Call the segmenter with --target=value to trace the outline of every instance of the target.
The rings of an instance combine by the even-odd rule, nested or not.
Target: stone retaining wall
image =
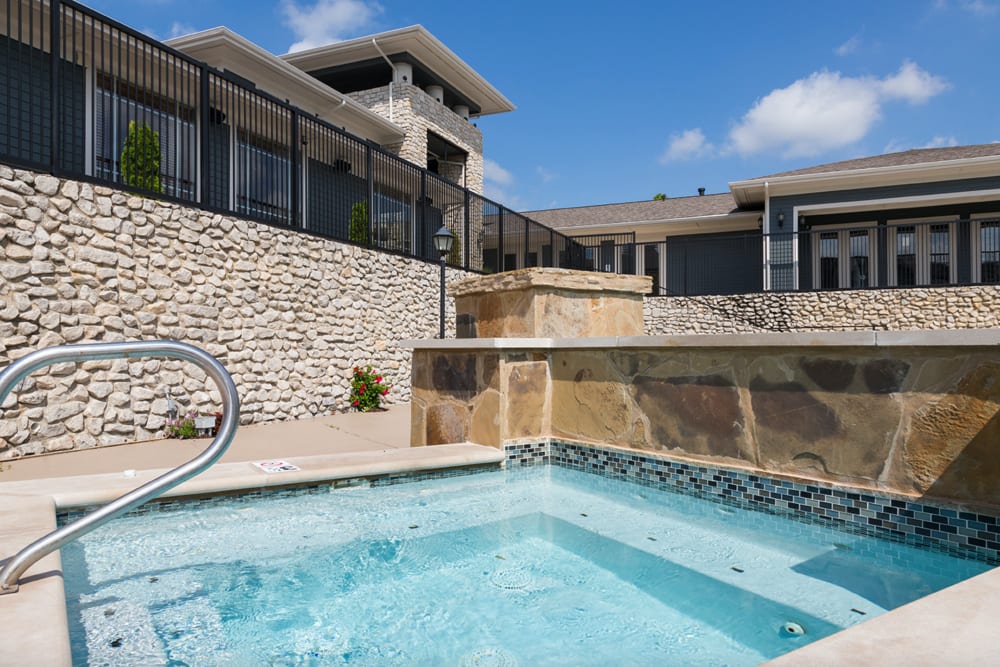
[[[398,340],[437,336],[439,266],[179,205],[142,198],[108,188],[0,166],[0,366],[35,349],[66,343],[168,338],[191,342],[218,357],[232,373],[241,394],[243,424],[322,415],[346,408],[351,367],[371,363],[396,385],[386,402],[406,402],[410,396],[410,351],[397,347]],[[4,402],[0,430],[0,458],[158,437],[166,421],[168,388],[183,412],[213,413],[219,406],[218,392],[197,368],[177,360],[120,360],[64,364],[30,377]],[[451,278],[465,278],[468,273],[449,268]],[[453,308],[447,317],[453,337]]]
[[[646,297],[644,304],[646,335],[653,335],[830,331],[875,330],[907,330],[970,329],[1000,327],[1000,284],[961,287],[783,293],[680,297]]]

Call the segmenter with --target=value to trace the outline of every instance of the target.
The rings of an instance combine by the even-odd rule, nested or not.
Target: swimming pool
[[[330,485],[272,494],[264,502],[243,496],[173,505],[115,521],[62,550],[75,664],[555,665],[568,664],[754,665],[988,569],[985,563],[856,535],[559,467],[541,466],[376,487],[334,488]]]

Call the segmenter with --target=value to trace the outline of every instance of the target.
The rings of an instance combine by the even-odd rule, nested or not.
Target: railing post
[[[497,226],[497,249],[497,273],[505,271],[504,250],[504,208],[498,205],[497,209],[498,213]]]
[[[367,222],[366,229],[368,238],[367,243],[368,247],[372,247],[373,233],[374,209],[374,199],[373,150],[371,145],[365,144],[366,173],[367,179]]]
[[[470,201],[471,197],[469,189],[464,189],[464,232],[463,236],[464,250],[464,269],[471,269],[471,230]]]
[[[301,200],[300,167],[301,158],[300,153],[299,116],[297,108],[292,106],[290,117],[290,136],[291,146],[290,154],[291,160],[290,187],[291,191],[290,222],[290,227],[300,227]]]
[[[424,258],[433,259],[433,253],[429,252],[433,249],[433,243],[429,241],[429,235],[437,231],[430,232],[426,229],[427,219],[427,171],[423,169],[420,173],[419,225],[420,233],[420,252],[419,256]]]
[[[61,98],[60,75],[60,62],[61,40],[60,30],[61,0],[50,0],[50,120],[50,171],[54,174],[58,172],[60,167],[59,162],[60,157],[59,146],[60,126],[59,119],[60,115],[59,110]]]
[[[200,78],[199,109],[200,113],[199,144],[199,202],[202,207],[210,206],[210,161],[211,157],[209,153],[211,113],[210,94],[210,76],[207,64],[202,63],[200,70]]]
[[[530,245],[530,222],[526,217],[524,220],[524,234],[525,238],[524,243],[524,250],[523,261],[521,262],[522,268],[526,268],[528,265],[528,260]]]

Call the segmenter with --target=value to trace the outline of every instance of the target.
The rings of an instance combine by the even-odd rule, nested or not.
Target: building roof
[[[388,143],[401,140],[404,136],[403,129],[345,95],[325,85],[226,27],[218,27],[166,40],[167,44],[220,70],[227,70],[247,80],[273,96],[287,100],[304,110],[334,125],[343,127],[357,135],[381,143]]]
[[[280,56],[284,61],[306,72],[317,72],[380,57],[379,48],[392,59],[400,54],[408,54],[430,72],[441,79],[441,83],[453,88],[457,93],[471,101],[479,111],[478,115],[485,115],[515,110],[514,105],[479,74],[420,24],[394,30],[344,41],[312,49]]]
[[[648,200],[632,202],[522,212],[525,216],[540,223],[556,229],[603,226],[620,223],[644,223],[721,216],[742,212],[737,206],[732,193],[723,193],[673,198],[662,200]]]
[[[995,143],[937,148],[915,149],[830,163],[767,175],[757,178],[773,178],[802,175],[854,171],[862,169],[893,167],[908,165],[927,164],[945,161],[984,157],[1000,156],[1000,142]]]

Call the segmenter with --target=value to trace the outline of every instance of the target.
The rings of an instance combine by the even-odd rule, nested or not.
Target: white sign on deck
[[[300,468],[285,461],[279,460],[265,460],[263,461],[255,461],[251,464],[266,473],[275,473],[295,471],[301,470]]]

